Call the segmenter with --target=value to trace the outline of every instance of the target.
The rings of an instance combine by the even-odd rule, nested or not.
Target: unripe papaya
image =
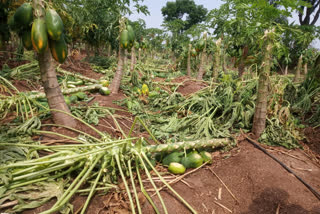
[[[130,43],[134,43],[133,42],[135,39],[135,34],[133,29],[131,25],[127,25],[128,37]]]
[[[31,50],[33,46],[32,44],[31,35],[31,30],[29,29],[30,30],[26,30],[22,32],[22,39],[23,45],[27,50]]]
[[[31,24],[33,17],[32,11],[32,7],[30,3],[24,3],[17,9],[14,15],[14,22],[22,28],[27,27]]]
[[[65,60],[66,59],[68,54],[68,50],[67,45],[64,38],[64,37],[63,33],[60,37],[60,39],[58,41],[49,39],[51,53],[54,59],[58,62],[62,64]]]
[[[135,48],[136,49],[138,50],[140,47],[139,43],[138,43],[136,40],[134,44]]]
[[[129,44],[129,39],[128,30],[123,30],[120,35],[120,42],[121,48],[126,48],[124,49],[128,48]]]
[[[39,53],[43,53],[46,49],[48,46],[48,40],[45,22],[44,19],[40,18],[37,18],[33,23],[31,33],[31,38],[34,49]]]
[[[55,10],[51,9],[47,9],[46,11],[46,15],[45,20],[48,34],[50,38],[51,39],[55,40],[59,40],[61,35],[63,31],[63,23],[61,18],[57,12]]]

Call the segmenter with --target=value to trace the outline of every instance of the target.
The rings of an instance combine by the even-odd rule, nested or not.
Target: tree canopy
[[[203,7],[203,5],[196,5],[194,1],[192,0],[177,0],[174,2],[167,2],[166,6],[161,9],[164,19],[166,23],[178,23],[174,26],[176,27],[178,32],[181,33],[188,29],[194,25],[200,23],[204,21],[208,12],[206,8]],[[183,19],[186,14],[186,16],[185,21],[181,20]]]

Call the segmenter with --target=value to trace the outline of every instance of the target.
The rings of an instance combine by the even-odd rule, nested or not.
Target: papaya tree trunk
[[[126,68],[127,62],[127,53],[128,53],[127,49],[125,49],[123,57],[123,67]]]
[[[138,60],[140,63],[141,59],[141,48],[139,48],[138,53]]]
[[[304,65],[304,75],[306,76],[308,72],[308,64],[306,62]]]
[[[136,49],[134,49],[134,65],[138,64],[137,63]]]
[[[171,57],[172,63],[175,64],[176,62],[176,57],[174,52],[170,53],[172,54]]]
[[[238,76],[241,77],[242,77],[243,74],[245,69],[245,66],[243,57],[241,57],[240,60],[238,68]]]
[[[189,76],[190,78],[191,74],[191,49],[192,45],[190,44],[189,44],[188,54],[187,65],[187,76]]]
[[[258,90],[258,96],[257,98],[255,111],[252,130],[253,134],[258,138],[262,134],[264,130],[266,125],[267,109],[267,105],[269,90],[268,92],[269,81],[269,77],[271,65],[272,59],[271,61],[272,47],[273,49],[272,43],[268,37],[270,31],[266,31],[265,34],[266,35],[265,42],[264,58],[262,66],[262,70],[261,70],[259,75]]]
[[[88,57],[89,57],[90,53],[89,55],[89,46],[86,42],[85,44],[85,50]]]
[[[205,66],[206,62],[205,64],[206,57],[206,53],[204,52],[202,52],[201,55],[201,59],[199,67],[198,75],[197,76],[197,80],[202,80],[203,78],[203,76],[205,72]]]
[[[220,39],[216,41],[216,45],[215,58],[214,68],[213,75],[213,82],[217,82],[219,72],[221,69],[221,39]]]
[[[111,55],[111,44],[108,44],[107,55],[107,57],[110,57]]]
[[[296,68],[295,76],[294,78],[294,82],[299,82],[301,77],[302,62],[302,54],[299,58],[297,67]]]
[[[17,53],[16,58],[17,62],[18,61],[22,60],[24,52],[24,48],[22,40],[22,38],[19,39],[19,43],[16,53]]]
[[[286,65],[285,69],[285,73],[283,74],[288,75],[288,65]]]
[[[135,58],[135,47],[132,47],[131,54],[131,60],[130,71],[132,72],[134,70]]]
[[[72,117],[64,113],[71,113],[65,101],[60,88],[57,78],[54,64],[49,48],[43,52],[45,53],[38,54],[38,58],[40,71],[41,75],[41,81],[44,88],[44,91],[48,100],[48,103],[51,110],[59,110],[57,111],[51,111],[54,123],[74,128],[76,127],[76,120]],[[35,16],[40,17],[44,17],[43,9],[43,5],[44,5],[42,0],[33,0],[33,8],[36,8],[35,12]]]
[[[227,48],[225,44],[223,42],[223,46],[221,51],[222,67],[223,72],[226,73],[227,69],[227,61],[226,50]]]
[[[203,50],[201,54],[201,59],[199,67],[198,75],[197,76],[197,80],[202,80],[203,78],[203,76],[205,72],[205,65],[207,64],[206,61],[206,39],[205,41],[205,45]]]
[[[122,76],[123,72],[123,71],[124,51],[121,47],[119,47],[118,62],[117,69],[113,80],[110,86],[111,93],[116,94],[118,93],[120,86]]]
[[[242,76],[245,70],[245,60],[248,54],[248,46],[244,46],[246,47],[243,47],[242,56],[241,55],[240,60],[238,68],[238,73],[239,77],[243,77]]]

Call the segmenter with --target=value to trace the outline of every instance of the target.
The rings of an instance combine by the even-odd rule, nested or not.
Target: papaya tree
[[[118,60],[117,69],[111,84],[110,87],[111,93],[116,94],[117,94],[119,90],[122,77],[123,74],[124,58],[125,49],[128,49],[130,45],[129,37],[129,33],[126,24],[126,20],[127,19],[123,18],[119,20],[119,36],[120,34],[119,41],[119,47]]]
[[[60,63],[63,63],[67,56],[67,49],[63,34],[63,24],[61,19],[57,13],[52,9],[48,8],[45,11],[45,3],[41,0],[33,0],[33,22],[31,32],[31,39],[33,47],[38,54],[39,68],[40,66],[41,79],[48,102],[54,122],[60,124],[71,127],[76,127],[76,122],[74,118],[65,113],[71,113],[65,101],[58,82],[55,69],[55,65],[52,56]]]
[[[271,29],[273,30],[266,30],[263,39],[263,62],[259,73],[258,94],[255,111],[252,130],[253,134],[258,137],[262,134],[264,130],[266,125],[267,111],[268,96],[269,94],[268,90],[269,84],[269,78],[272,60],[272,54],[274,39],[275,29]]]
[[[140,52],[139,53],[138,56],[140,55],[141,58],[141,51],[139,51],[140,47],[140,44],[144,35],[145,35],[146,25],[145,21],[142,19],[140,19],[136,21],[132,21],[128,20],[128,24],[133,27],[134,32],[134,36],[135,36],[132,48],[131,49],[131,60],[130,71],[132,72],[134,69],[134,65],[135,65],[137,60],[136,51]]]

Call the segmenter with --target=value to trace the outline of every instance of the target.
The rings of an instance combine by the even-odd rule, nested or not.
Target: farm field
[[[317,1],[253,1],[225,0],[221,6],[211,10],[193,0],[167,1],[161,9],[163,20],[162,28],[147,28],[145,19],[131,20],[129,13],[146,14],[153,18],[148,9],[148,2],[136,0],[132,1],[46,1],[42,0],[24,1],[1,0],[0,45],[0,213],[151,213],[183,214],[188,213],[239,213],[243,214],[320,213],[320,51],[312,42],[320,36],[316,16],[310,16],[320,9]],[[288,23],[288,17],[302,16],[298,23]]]

